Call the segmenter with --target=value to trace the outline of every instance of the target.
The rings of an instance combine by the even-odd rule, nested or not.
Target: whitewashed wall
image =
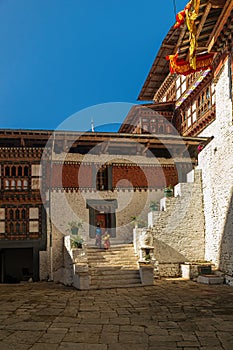
[[[212,260],[222,270],[230,274],[233,274],[233,206],[232,201],[233,179],[233,137],[232,114],[232,104],[230,87],[229,60],[224,63],[224,67],[216,81],[216,120],[198,136],[214,136],[214,138],[199,155],[198,167],[202,169],[203,185],[204,207],[206,230],[205,245],[206,249],[205,256],[206,260]]]

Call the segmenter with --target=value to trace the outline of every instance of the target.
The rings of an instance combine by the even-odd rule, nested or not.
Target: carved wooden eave
[[[211,35],[207,44],[208,48],[208,51],[218,51],[222,52],[222,47],[224,43],[230,44],[229,43],[229,38],[232,46],[232,42],[233,20],[233,4],[232,0],[226,0],[224,8],[215,26],[212,31]]]
[[[18,148],[19,147],[23,149],[25,148],[32,149],[30,148],[38,149],[42,149],[46,144],[53,131],[47,130],[25,130],[19,129],[21,130],[15,129],[0,129],[0,147]]]
[[[72,146],[72,153],[79,153],[80,149],[82,149],[86,152],[90,152],[94,146],[97,152],[99,152],[99,148],[113,154],[130,154],[132,155],[137,154],[137,144],[141,144],[144,151],[145,147],[154,153],[157,149],[161,157],[167,157],[167,147],[183,147],[185,146],[191,155],[195,153],[197,147],[200,143],[207,142],[209,138],[184,138],[174,135],[134,134],[124,133],[97,133],[87,132],[87,133],[68,131],[56,131],[54,134],[55,145],[58,144],[62,145],[67,142]],[[53,135],[52,131],[34,131],[25,130],[20,132],[20,138],[25,137],[25,142],[33,144],[43,139],[45,146],[49,138]],[[7,144],[18,139],[19,135],[18,130],[11,130],[11,132],[6,134],[2,129],[0,132],[0,144],[4,143],[5,147],[0,148],[4,154],[4,150],[8,151],[11,147],[7,148]],[[32,156],[31,161],[36,160]],[[18,150],[20,153],[21,149],[19,146]],[[12,162],[16,159],[12,157]],[[4,156],[4,162],[6,159]],[[31,151],[33,152],[33,147]]]
[[[41,158],[43,153],[43,148],[39,148],[31,147],[33,148],[19,147],[0,147],[0,161],[1,159],[5,160],[8,159],[11,161],[21,161],[25,160],[33,162],[38,161],[40,161]]]
[[[7,206],[11,205],[15,206],[20,205],[27,205],[32,204],[43,205],[42,200],[40,195],[40,191],[33,191],[33,194],[28,192],[29,193],[25,193],[14,191],[11,194],[11,191],[0,191],[1,206],[2,205],[7,205]]]
[[[177,76],[178,75],[169,73],[168,75],[163,82],[152,99],[156,102],[162,101],[161,100],[169,88],[176,79]]]

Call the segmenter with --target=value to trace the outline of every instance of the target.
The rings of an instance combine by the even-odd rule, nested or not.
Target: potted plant
[[[83,243],[84,241],[82,237],[77,235],[73,236],[71,238],[71,247],[72,249],[77,248],[82,248]]]
[[[164,188],[164,193],[165,197],[172,197],[173,195],[173,188],[171,184],[169,186]]]
[[[149,207],[151,211],[158,211],[159,207],[158,203],[155,201],[151,201]]]
[[[150,262],[151,261],[151,257],[149,252],[148,254],[146,254],[144,258],[146,262]]]
[[[70,230],[72,235],[78,235],[79,229],[83,227],[83,226],[82,222],[79,222],[73,221],[68,223],[69,229]]]

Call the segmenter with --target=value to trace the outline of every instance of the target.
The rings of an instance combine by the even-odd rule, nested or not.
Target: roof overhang
[[[149,73],[138,97],[138,100],[147,100],[149,101],[153,100],[154,96],[169,73],[169,61],[166,60],[166,56],[176,54],[179,49],[179,58],[188,60],[189,52],[189,32],[185,22],[182,26],[176,29],[173,27],[170,29],[163,42],[156,57]],[[233,4],[232,0],[201,0],[200,4],[199,13],[196,21],[197,31],[196,38],[197,36],[197,55],[206,53],[213,48],[213,43],[211,47],[211,39],[217,30],[219,21],[224,21],[225,16],[225,12],[229,13],[232,8]]]
[[[169,72],[169,65],[167,59],[166,61],[166,56],[173,54],[176,45],[180,35],[181,28],[175,29],[172,27],[169,31],[162,43],[162,44],[153,63],[145,82],[138,97],[138,100],[147,101],[152,101],[155,93],[159,88],[167,76]]]
[[[80,149],[85,149],[87,153],[94,147],[98,154],[107,152],[117,154],[116,152],[122,150],[119,154],[127,154],[128,151],[131,156],[141,147],[145,150],[153,150],[157,149],[167,154],[167,150],[177,149],[188,151],[191,158],[195,158],[198,145],[206,145],[212,139],[205,137],[182,137],[178,135],[144,134],[100,133],[87,132],[87,133],[68,131],[56,131],[16,130],[8,130],[0,129],[0,144],[1,154],[6,148],[31,147],[38,148],[38,144],[42,147],[56,145],[63,151],[69,152],[69,150],[62,146],[69,145],[73,152],[74,153],[78,153]]]

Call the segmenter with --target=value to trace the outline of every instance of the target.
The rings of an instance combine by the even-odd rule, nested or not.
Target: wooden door
[[[106,230],[107,226],[106,214],[102,213],[96,213],[96,227],[98,223],[99,225],[100,223],[100,226],[103,232]]]

